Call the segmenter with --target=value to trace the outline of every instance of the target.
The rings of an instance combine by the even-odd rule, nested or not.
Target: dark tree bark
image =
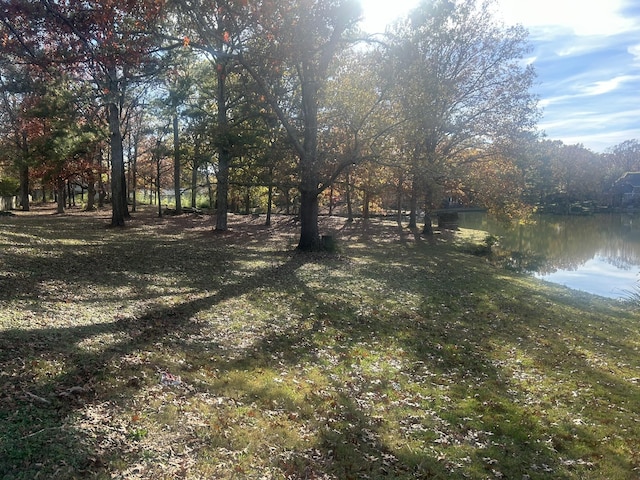
[[[417,229],[417,218],[418,196],[418,181],[414,178],[412,185],[410,201],[410,208],[409,223],[408,227],[411,229]]]
[[[403,194],[403,176],[402,171],[398,179],[397,196],[397,219],[398,225],[402,225],[403,201],[404,201]]]
[[[96,193],[95,184],[95,178],[93,170],[89,169],[87,173],[87,199],[86,210],[91,211],[95,209],[95,197]]]
[[[268,193],[267,208],[265,225],[270,227],[271,223],[272,206],[273,200],[273,191],[274,187],[273,182],[273,165],[269,169],[269,178]]]
[[[181,195],[181,162],[179,138],[179,133],[178,129],[179,125],[177,113],[174,113],[173,120],[173,131],[174,153],[174,184],[175,206],[175,213],[178,215],[182,214]]]
[[[330,188],[329,201],[329,213],[328,211],[329,216],[332,216],[333,215],[334,203],[334,185],[332,184]]]
[[[191,207],[195,209],[197,206],[197,187],[198,171],[200,152],[200,147],[198,142],[196,142],[195,147],[194,157],[191,178]]]
[[[363,193],[363,217],[364,219],[368,219],[370,214],[369,206],[370,202],[370,196],[367,190],[365,189]]]
[[[20,201],[21,207],[23,211],[30,211],[29,186],[29,168],[27,164],[23,163],[20,167],[19,175],[20,177]]]
[[[65,182],[64,178],[60,177],[56,179],[57,199],[57,213],[60,214],[64,213],[65,209]]]
[[[125,192],[123,186],[123,181],[125,174],[124,168],[123,147],[122,136],[120,126],[120,112],[117,104],[113,102],[108,104],[108,111],[109,125],[111,137],[111,191],[112,213],[111,226],[116,227],[120,227],[125,225],[126,211],[126,201]]]
[[[137,179],[138,181],[137,172],[137,167],[138,145],[138,137],[139,136],[135,135],[133,141],[133,153],[130,166],[132,182],[131,183],[132,205],[131,211],[136,213],[137,205]]]
[[[156,160],[156,191],[157,199],[158,213],[158,217],[162,217],[161,191],[161,161],[159,157]]]
[[[27,162],[28,158],[28,153],[27,132],[23,130],[22,133],[22,141],[21,145],[22,153],[22,160],[19,171],[20,189],[20,203],[23,211],[30,211],[29,188],[29,167]]]
[[[232,156],[229,146],[229,129],[227,113],[226,70],[226,65],[220,62],[217,72],[217,101],[218,113],[217,118],[220,135],[218,149],[218,166],[216,196],[216,230],[223,231],[227,231],[228,192],[229,186],[229,170]]]
[[[215,208],[214,191],[213,186],[211,181],[211,177],[207,171],[206,179],[207,181],[208,196],[209,204],[209,208]]]
[[[352,198],[351,191],[351,179],[349,170],[347,171],[345,177],[346,175],[346,192],[347,214],[347,222],[352,223],[354,219],[353,214]]]
[[[320,249],[321,244],[318,225],[318,195],[316,191],[307,191],[301,189],[300,217],[301,229],[299,242],[297,249],[304,251],[316,251]]]

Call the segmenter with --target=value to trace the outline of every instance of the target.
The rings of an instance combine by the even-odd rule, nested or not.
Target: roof
[[[640,172],[627,172],[614,183],[619,184],[629,184],[635,186],[639,186],[640,188]]]

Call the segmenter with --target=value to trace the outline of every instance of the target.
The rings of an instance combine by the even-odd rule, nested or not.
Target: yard
[[[136,213],[125,229],[106,229],[110,212],[54,214],[43,208],[0,219],[0,477],[7,479],[61,478],[184,479],[421,479],[640,479],[640,316],[634,305],[582,294],[495,268],[464,245],[474,232],[466,231],[429,241],[382,219],[351,223],[324,217],[322,231],[334,233],[339,251],[328,255],[295,253],[298,227],[290,217],[278,217],[268,229],[259,216],[230,216],[230,232],[217,234],[208,215],[155,218],[152,209]]]

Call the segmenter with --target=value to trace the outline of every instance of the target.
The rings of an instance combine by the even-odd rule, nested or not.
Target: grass
[[[189,216],[154,218],[152,210],[139,212],[124,230],[105,228],[109,212],[52,215],[49,209],[0,219],[0,476],[5,479],[80,478],[430,479],[621,479],[640,478],[640,318],[634,305],[583,294],[495,268],[484,259],[464,252],[483,235],[468,231],[429,242],[382,220],[347,224],[337,219],[323,219],[323,229],[334,233],[340,249],[336,254],[301,254],[294,251],[297,229],[291,220],[279,217],[269,229],[256,217],[231,217],[229,234],[214,233],[210,218]]]

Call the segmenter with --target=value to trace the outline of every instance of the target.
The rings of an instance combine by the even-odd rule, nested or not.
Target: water
[[[513,267],[532,272],[536,277],[571,288],[610,298],[628,298],[631,292],[639,292],[640,285],[640,217],[627,214],[599,214],[591,216],[537,216],[532,225],[519,225],[509,228],[504,227],[482,213],[466,213],[460,215],[460,227],[484,230],[499,238],[499,252],[508,257]]]

